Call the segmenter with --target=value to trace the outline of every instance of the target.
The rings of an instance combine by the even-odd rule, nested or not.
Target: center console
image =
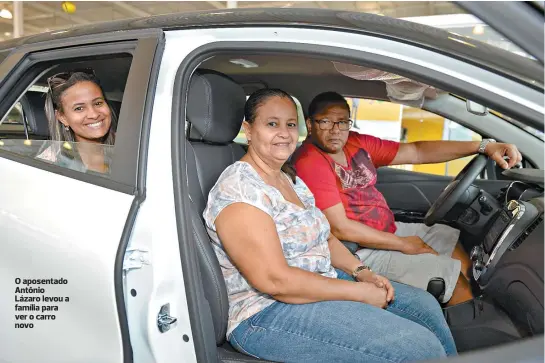
[[[474,278],[479,290],[476,298],[468,302],[445,308],[444,313],[460,352],[483,348],[505,343],[529,336],[543,334],[544,330],[544,237],[543,213],[545,206],[542,196],[527,200],[513,199],[497,211],[486,225],[484,237],[480,237],[480,243],[473,248],[470,254]]]
[[[507,251],[511,251],[519,247],[538,224],[542,222],[542,216],[538,209],[530,202],[515,200],[511,200],[507,205],[496,214],[495,219],[491,222],[490,227],[481,244],[476,246],[471,250],[470,255],[473,265],[473,275],[478,284],[483,287],[489,282],[495,271],[497,265]]]

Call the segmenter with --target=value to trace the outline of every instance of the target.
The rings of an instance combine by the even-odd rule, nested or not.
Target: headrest
[[[189,132],[190,138],[216,143],[228,143],[234,140],[240,130],[244,116],[244,107],[246,99],[245,93],[241,86],[225,76],[212,71],[196,71],[192,77],[189,92],[187,106],[187,119],[191,125]]]
[[[49,137],[48,121],[45,112],[45,102],[46,94],[41,92],[34,92],[29,91],[22,97],[21,102],[26,113],[25,116],[32,134],[36,136]]]

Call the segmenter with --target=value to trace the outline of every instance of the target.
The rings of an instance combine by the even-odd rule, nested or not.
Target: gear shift
[[[427,287],[427,291],[432,295],[439,301],[443,298],[445,291],[445,284],[444,279],[439,277],[437,277],[430,279],[430,280]]]

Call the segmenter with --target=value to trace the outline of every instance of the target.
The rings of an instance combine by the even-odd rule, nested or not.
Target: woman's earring
[[[67,133],[70,129],[70,127],[66,125],[64,125],[64,129]]]

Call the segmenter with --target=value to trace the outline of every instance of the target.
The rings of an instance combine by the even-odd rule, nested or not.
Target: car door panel
[[[395,212],[401,211],[425,214],[431,205],[439,196],[442,191],[453,178],[445,176],[414,172],[386,167],[378,168],[378,177],[376,187],[384,196],[390,208]],[[506,188],[510,181],[502,180],[498,181],[492,180],[483,180],[479,179],[472,183],[494,196],[498,195],[502,188]]]
[[[34,64],[39,68],[48,64],[87,57],[116,55],[122,53],[131,53],[132,59],[123,94],[110,173],[106,176],[72,170],[37,160],[28,156],[0,149],[0,170],[8,182],[0,184],[0,233],[3,251],[0,257],[0,264],[6,267],[6,273],[0,274],[0,309],[0,324],[8,328],[0,330],[2,345],[1,362],[133,362],[133,357],[126,310],[127,299],[124,288],[128,276],[124,269],[126,247],[131,243],[140,205],[145,199],[145,169],[142,165],[146,160],[147,138],[143,136],[144,110],[148,93],[148,84],[156,46],[162,36],[162,31],[148,30],[144,32],[118,34],[117,44],[90,44],[74,52],[72,48],[53,49],[50,43],[33,45],[30,53],[21,48],[0,65],[0,94],[10,96],[0,99],[0,114],[7,111],[30,83]],[[69,282],[65,285],[40,286],[46,290],[38,295],[68,297],[68,302],[38,302],[42,305],[57,305],[58,310],[49,313],[56,315],[54,320],[45,321],[29,320],[31,316],[42,312],[22,311],[26,315],[25,328],[15,327],[15,323],[24,322],[15,319],[14,306],[15,287],[26,287],[14,284],[16,278],[25,279],[63,278]],[[157,314],[155,311],[150,321],[143,321],[140,314],[132,324],[142,331],[147,323],[156,327]],[[144,344],[139,351],[151,351],[150,344]],[[71,39],[71,46],[78,46],[78,39]],[[146,275],[154,274],[151,266],[146,269]],[[107,38],[116,38],[111,33]]]
[[[114,266],[120,239],[132,201],[133,196],[70,178],[6,159],[0,157],[0,171],[10,176],[0,189],[0,227],[3,249],[0,260],[4,272],[0,276],[0,287],[4,297],[0,301],[0,321],[5,335],[0,338],[3,344],[1,359],[7,362],[92,362],[123,362],[123,348],[116,302],[114,280]],[[24,284],[24,279],[51,279],[67,279],[64,285]],[[16,293],[16,288],[44,288],[42,293]],[[38,306],[38,311],[16,310],[15,305],[29,307]],[[63,302],[44,302],[44,297],[62,297]],[[39,297],[41,302],[18,302],[26,297]],[[33,326],[17,329],[16,323],[27,323]],[[27,315],[26,320],[16,320],[15,315]],[[50,315],[49,320],[38,320],[40,315]]]

